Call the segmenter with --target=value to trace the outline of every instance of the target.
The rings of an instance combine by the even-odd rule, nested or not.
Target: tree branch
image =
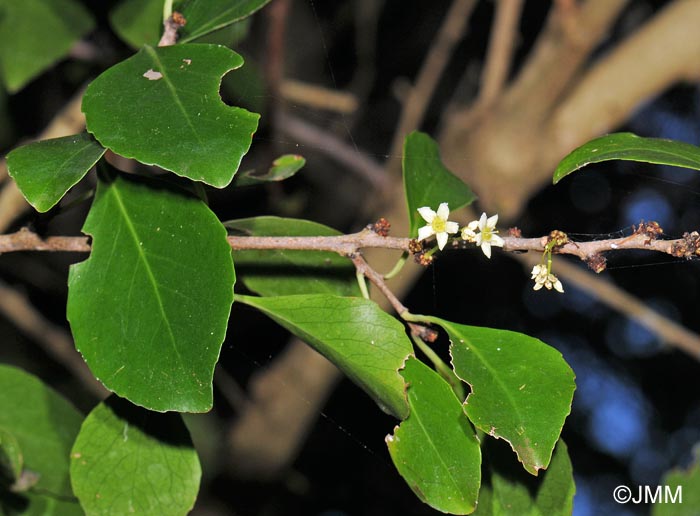
[[[473,0],[453,0],[436,37],[433,41],[416,79],[415,83],[403,105],[403,109],[394,136],[390,149],[388,165],[390,177],[395,175],[394,170],[398,169],[398,158],[402,153],[403,142],[406,135],[419,126],[423,118],[434,91],[451,56],[453,49],[462,37],[472,10],[477,3]]]
[[[351,258],[361,272],[365,272],[361,263],[366,263],[362,257],[355,257],[359,250],[373,248],[415,252],[415,239],[383,236],[368,228],[357,233],[335,236],[228,236],[228,241],[234,251],[241,250],[296,250],[333,252]],[[700,236],[699,232],[686,233],[682,239],[663,240],[656,238],[663,232],[656,222],[642,223],[628,237],[582,242],[569,241],[553,248],[555,254],[572,255],[586,261],[608,252],[634,249],[661,252],[675,257],[689,259],[700,254]],[[91,248],[88,237],[74,237],[54,236],[43,238],[25,228],[15,233],[0,235],[0,253],[24,251],[73,252],[89,252]],[[548,235],[536,238],[523,238],[512,236],[504,236],[503,251],[525,251],[544,252],[552,237]],[[466,247],[473,245],[454,238],[452,248]]]
[[[476,103],[486,107],[495,101],[500,94],[507,79],[515,46],[516,37],[518,33],[518,23],[522,10],[523,0],[498,0],[496,7],[496,13],[490,36],[489,46],[481,82],[481,89]]]
[[[0,312],[9,320],[43,349],[46,353],[72,373],[83,385],[88,391],[99,399],[104,399],[109,393],[94,377],[79,354],[75,349],[71,336],[64,330],[45,319],[41,313],[35,309],[26,297],[0,281]]]

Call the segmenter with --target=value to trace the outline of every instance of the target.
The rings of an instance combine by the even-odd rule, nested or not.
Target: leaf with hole
[[[445,167],[441,160],[438,144],[425,133],[414,131],[406,137],[403,152],[403,181],[410,222],[410,236],[415,238],[418,234],[418,228],[426,224],[416,209],[426,206],[436,211],[440,203],[448,203],[450,210],[453,211],[472,203],[477,198],[468,186]]]
[[[504,454],[494,441],[487,443],[484,452],[489,458],[488,473],[482,484],[477,509],[473,516],[571,516],[573,508],[573,498],[576,491],[572,466],[565,443],[559,439],[548,469],[536,479],[521,470],[514,470],[513,457],[510,453]]]
[[[212,376],[226,331],[233,296],[234,272],[226,231],[216,217],[202,201],[163,182],[116,174],[104,174],[99,181],[96,196],[83,229],[93,240],[91,256],[85,261],[72,266],[69,274],[68,315],[76,344],[93,373],[107,388],[141,406],[158,411],[204,412],[212,407]]]
[[[395,428],[393,435],[388,435],[385,439],[392,459],[399,472],[414,492],[421,500],[437,510],[452,514],[469,514],[475,509],[481,478],[481,451],[474,430],[462,410],[461,403],[448,384],[434,371],[412,356],[407,361],[401,373],[408,385],[407,394],[410,411],[408,418]]]
[[[526,470],[536,476],[539,470],[547,468],[555,445],[560,435],[564,422],[570,411],[575,388],[574,373],[558,351],[535,338],[516,332],[457,324],[434,317],[425,318],[445,329],[451,341],[452,364],[456,375],[471,386],[471,391],[464,404],[464,410],[475,426],[493,437],[508,441]]]
[[[93,409],[83,423],[71,452],[70,472],[73,489],[88,515],[107,515],[121,514],[185,515],[193,508],[201,477],[201,467],[189,434],[180,414],[173,413],[159,414],[135,406],[113,395]]]
[[[613,133],[594,139],[579,147],[566,156],[558,165],[553,176],[554,185],[571,173],[589,164],[613,160],[620,160],[642,162],[672,166],[696,170],[700,170],[700,147],[682,142],[666,139],[640,137],[631,133]]]
[[[250,16],[270,2],[270,0],[177,0],[174,5],[174,10],[181,12],[187,20],[186,24],[180,31],[180,43],[186,43],[212,32],[244,19]]]
[[[70,403],[35,377],[19,369],[0,364],[0,427],[2,435],[4,454],[13,456],[11,470],[15,476],[21,463],[21,473],[14,481],[14,493],[5,490],[0,481],[0,514],[7,512],[13,514],[17,507],[23,507],[22,514],[48,514],[65,515],[80,514],[79,504],[69,502],[73,495],[69,479],[69,455],[72,444],[78,433],[83,417]],[[19,465],[17,452],[21,453],[21,462]],[[8,444],[18,451],[10,451]],[[31,491],[25,490],[33,486]]]
[[[41,73],[67,55],[74,44],[94,27],[94,21],[88,11],[78,2],[71,0],[0,0],[0,76],[8,90],[12,93],[16,92]]]
[[[228,106],[223,103],[219,94],[220,79],[227,72],[242,66],[243,59],[228,48],[216,45],[193,44],[154,48],[146,45],[137,54],[105,71],[90,84],[82,101],[88,130],[104,146],[125,157],[133,158],[146,164],[155,165],[181,176],[220,188],[230,183],[251,143],[252,136],[256,129],[259,116],[241,108]]]
[[[359,296],[360,294],[354,267],[349,259],[340,256],[336,253],[319,251],[270,250],[243,250],[235,252],[234,256],[238,273],[247,288],[262,296],[274,296],[323,293],[345,296]],[[229,221],[223,224],[235,234],[246,236],[331,236],[341,235],[336,230],[311,221],[265,216]]]
[[[374,302],[363,298],[322,295],[299,295],[261,298],[241,295],[236,295],[236,300],[259,310],[311,346],[331,361],[355,383],[367,392],[384,411],[399,418],[405,418],[408,413],[404,382],[398,371],[412,350],[412,346],[401,323],[385,312]]]
[[[16,181],[18,187],[29,203],[40,212],[46,212],[58,203],[68,191],[82,179],[104,154],[106,150],[87,133],[36,142],[17,148],[7,155],[8,174]]]
[[[115,7],[109,14],[110,25],[118,36],[134,48],[139,48],[144,45],[157,45],[163,31],[163,0],[125,0]]]

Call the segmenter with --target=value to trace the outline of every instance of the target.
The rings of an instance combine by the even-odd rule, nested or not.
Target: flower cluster
[[[418,229],[418,240],[424,240],[435,234],[440,251],[446,244],[450,235],[459,232],[459,223],[448,220],[449,214],[449,208],[447,203],[441,203],[435,212],[429,207],[423,207],[418,209],[419,214],[428,224]],[[461,230],[461,238],[466,241],[474,243],[479,246],[487,257],[491,258],[491,246],[497,246],[502,247],[504,243],[503,239],[499,236],[496,227],[498,215],[487,218],[486,213],[482,213],[481,219],[471,222]]]
[[[555,275],[551,273],[549,267],[544,264],[541,264],[533,266],[531,279],[535,280],[534,290],[540,290],[543,286],[549,290],[553,288],[560,293],[564,293],[563,287],[559,279]]]
[[[418,230],[418,240],[421,241],[435,235],[439,250],[443,249],[448,242],[449,236],[459,232],[460,228],[457,222],[449,221],[449,210],[448,203],[441,203],[436,211],[428,207],[422,207],[417,210],[427,224]],[[461,229],[461,239],[479,246],[486,257],[490,259],[492,246],[503,247],[505,241],[498,234],[496,227],[498,220],[498,214],[489,217],[483,212],[480,219],[472,221]],[[557,277],[551,273],[551,249],[546,249],[545,253],[548,257],[548,263],[535,266],[532,271],[532,279],[535,280],[534,290],[538,290],[543,287],[563,293],[563,286]]]

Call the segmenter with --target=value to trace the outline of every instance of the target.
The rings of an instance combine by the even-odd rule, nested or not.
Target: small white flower
[[[464,240],[468,242],[476,242],[476,230],[480,222],[475,220],[471,222],[466,226],[462,228],[461,237]]]
[[[448,239],[448,234],[453,234],[459,232],[459,226],[457,222],[448,221],[449,213],[449,208],[447,203],[441,203],[438,208],[437,212],[428,207],[422,207],[417,210],[421,216],[428,224],[420,228],[418,232],[418,240],[423,240],[433,235],[436,235],[439,250],[442,250],[446,244]]]
[[[564,293],[563,287],[559,279],[554,274],[548,273],[548,267],[542,263],[533,267],[531,279],[535,279],[535,284],[532,290],[540,290],[543,286],[549,290],[553,288],[560,293]]]
[[[495,229],[498,219],[498,214],[487,218],[486,213],[482,213],[481,218],[477,221],[470,222],[461,235],[466,241],[474,241],[477,246],[481,246],[483,252],[489,259],[491,256],[491,246],[503,247],[505,241],[498,235],[498,231]],[[474,234],[473,240],[471,235],[475,229],[479,229],[479,233]]]

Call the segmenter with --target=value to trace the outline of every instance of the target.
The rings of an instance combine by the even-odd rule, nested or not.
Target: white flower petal
[[[426,207],[422,207],[417,209],[417,210],[421,216],[428,224],[432,223],[432,222],[436,216],[436,212],[431,209],[432,208]]]
[[[437,233],[436,237],[439,249],[442,250],[446,244],[448,239],[448,234],[445,232],[439,232],[441,233]]]
[[[445,225],[445,229],[446,233],[453,234],[458,232],[459,230],[459,224],[456,222],[451,221],[447,221]]]
[[[504,240],[499,236],[495,234],[492,234],[491,237],[490,244],[494,246],[503,247],[504,243]]]
[[[564,293],[564,290],[562,285],[558,278],[554,284],[554,289],[561,293]]]
[[[461,233],[461,238],[466,241],[471,242],[475,241],[475,232],[467,227],[463,227]]]
[[[486,222],[489,228],[494,229],[496,226],[498,219],[498,214],[495,214],[495,215],[488,218]]]
[[[536,282],[533,288],[533,290],[535,290],[536,291],[541,289],[543,285],[544,284],[540,282]]]
[[[434,230],[433,230],[432,226],[428,225],[422,227],[418,229],[418,241],[423,240],[428,238],[434,234]]]
[[[486,256],[487,258],[491,258],[491,246],[489,242],[485,241],[481,243],[481,248],[483,252]]]
[[[448,205],[448,203],[441,203],[438,208],[437,211],[437,216],[438,216],[444,220],[447,221],[448,218],[450,213]]]
[[[486,227],[487,217],[485,212],[483,212],[478,222],[478,225],[479,229],[483,232]]]
[[[475,237],[475,242],[477,246],[481,246],[483,242],[483,233],[477,233]]]
[[[466,227],[473,232],[479,227],[479,222],[478,220],[474,220],[474,221],[469,222],[467,226]]]

